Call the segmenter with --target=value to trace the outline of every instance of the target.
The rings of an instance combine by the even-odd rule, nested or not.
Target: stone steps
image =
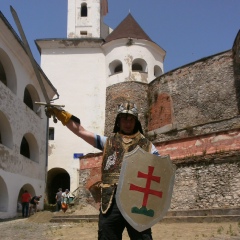
[[[240,222],[240,208],[227,208],[223,209],[208,209],[202,210],[174,211],[169,211],[165,217],[160,221],[166,223],[183,222],[190,223],[213,222]],[[50,222],[98,222],[98,215],[81,215],[67,214],[65,215],[57,215],[53,216]]]

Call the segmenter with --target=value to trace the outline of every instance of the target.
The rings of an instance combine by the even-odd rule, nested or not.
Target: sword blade
[[[48,103],[42,102],[35,102],[35,104],[40,105],[46,106],[59,107],[65,107],[65,105],[57,104]]]
[[[11,5],[10,7],[11,13],[14,19],[15,23],[17,27],[23,43],[26,51],[29,57],[31,64],[33,68],[38,81],[44,96],[45,100],[48,104],[50,104],[50,100],[49,98],[46,90],[39,72],[37,64],[33,56],[30,48],[26,37],[24,32],[19,18],[17,14],[17,13]]]

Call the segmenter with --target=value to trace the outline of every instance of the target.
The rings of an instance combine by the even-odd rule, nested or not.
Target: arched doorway
[[[46,199],[47,197],[48,204],[55,204],[56,202],[55,196],[59,188],[62,188],[63,191],[65,191],[65,189],[70,189],[70,176],[66,170],[62,168],[54,168],[50,170],[49,169],[47,176]]]

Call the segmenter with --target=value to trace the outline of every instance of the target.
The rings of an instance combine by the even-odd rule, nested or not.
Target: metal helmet
[[[126,102],[124,103],[120,103],[122,104],[118,105],[117,114],[113,131],[115,133],[121,130],[118,124],[120,114],[128,114],[133,115],[136,119],[136,123],[133,134],[134,133],[137,133],[135,132],[140,131],[143,135],[143,132],[141,124],[139,120],[138,119],[138,110],[136,104],[130,102]]]

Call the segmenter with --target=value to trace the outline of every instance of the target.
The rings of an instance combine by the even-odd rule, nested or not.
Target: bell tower
[[[103,17],[107,14],[108,4],[107,0],[68,0],[68,7],[67,38],[105,38],[108,34],[108,28],[103,22]]]

